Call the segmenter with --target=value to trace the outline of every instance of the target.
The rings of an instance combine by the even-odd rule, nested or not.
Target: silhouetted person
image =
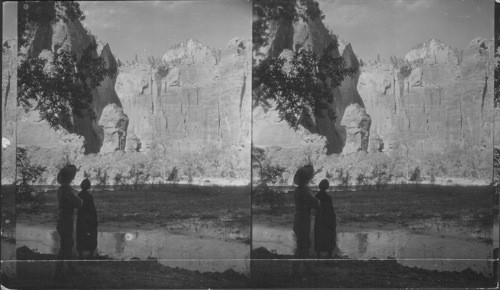
[[[313,197],[308,185],[314,175],[314,170],[311,164],[298,169],[294,176],[294,183],[298,186],[295,192],[294,198],[295,202],[295,212],[294,225],[293,229],[295,233],[297,245],[295,256],[296,259],[304,259],[308,257],[311,245],[310,235],[311,233],[311,210],[319,207],[319,201]],[[294,277],[297,273],[302,278],[304,273],[298,268],[301,266],[305,266],[302,262],[301,265],[294,264],[293,273]]]
[[[320,201],[320,205],[316,212],[314,230],[314,238],[315,250],[319,259],[321,256],[321,252],[327,252],[329,258],[332,258],[332,253],[336,246],[336,215],[332,203],[332,199],[326,192],[329,186],[329,182],[325,179],[320,182],[319,187],[320,191],[315,197]]]
[[[82,191],[78,195],[79,198],[83,200],[83,206],[78,211],[76,227],[76,240],[77,248],[80,258],[91,258],[97,248],[97,213],[95,207],[93,196],[88,191],[91,186],[89,179],[84,179],[81,184]]]
[[[70,185],[74,178],[77,170],[74,165],[68,165],[61,169],[57,177],[57,180],[60,186],[57,192],[58,210],[57,228],[60,238],[60,248],[58,254],[58,260],[69,260],[72,258],[73,238],[73,221],[74,209],[82,207],[82,200],[75,195],[75,192]],[[56,268],[56,278],[62,278],[61,273],[63,265],[60,261]]]

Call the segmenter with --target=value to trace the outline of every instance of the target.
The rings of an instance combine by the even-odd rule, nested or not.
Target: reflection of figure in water
[[[295,233],[297,244],[295,258],[300,259],[308,258],[311,245],[310,235],[311,229],[311,210],[317,208],[319,204],[318,200],[313,197],[309,188],[308,189],[308,184],[312,179],[314,175],[314,170],[311,164],[298,169],[294,177],[294,183],[298,185],[294,195],[295,203],[295,216],[293,229]],[[294,278],[298,273],[299,277],[303,277],[303,271],[298,269],[306,266],[302,263],[300,264],[294,264],[293,272]]]
[[[115,245],[114,252],[115,250],[114,254],[118,256],[124,253],[125,249],[126,239],[126,234],[124,233],[114,233]]]
[[[358,250],[359,254],[363,255],[367,252],[368,246],[368,234],[366,233],[357,233],[356,235],[359,243],[358,246]]]
[[[326,190],[329,186],[329,182],[324,178],[319,185],[320,192],[315,196],[320,202],[320,206],[316,212],[314,230],[314,247],[319,259],[321,256],[321,252],[327,252],[329,258],[332,258],[332,253],[336,246],[336,215],[332,203],[332,198],[327,194]]]
[[[57,181],[61,184],[57,192],[58,208],[57,230],[60,237],[60,247],[58,255],[58,260],[68,260],[72,258],[73,238],[73,222],[74,208],[80,208],[82,205],[82,200],[75,195],[75,191],[71,188],[70,184],[74,178],[77,170],[74,165],[68,165],[61,169],[57,177]],[[62,272],[63,264],[58,262],[56,269],[56,278],[62,278]],[[70,269],[72,267],[68,265]]]
[[[77,250],[81,258],[91,258],[93,255],[97,247],[97,216],[93,196],[88,191],[91,185],[90,181],[88,179],[84,179],[81,184],[82,191],[77,196],[83,200],[83,206],[78,211],[76,229]]]

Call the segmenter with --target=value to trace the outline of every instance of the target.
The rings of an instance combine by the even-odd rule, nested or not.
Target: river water
[[[230,269],[246,274],[250,272],[249,260],[250,252],[250,245],[240,242],[224,241],[187,234],[170,232],[163,230],[133,230],[129,231],[103,231],[98,233],[98,250],[100,254],[109,256],[115,259],[128,260],[134,258],[146,259],[150,257],[155,258],[163,265],[205,272],[220,272]],[[37,225],[29,225],[18,221],[16,227],[16,248],[24,246],[42,253],[57,254],[59,246],[59,236],[54,226],[45,224]]]
[[[493,235],[493,242],[484,242],[477,239],[443,235],[439,232],[429,233],[420,232],[403,228],[391,229],[381,229],[359,228],[338,230],[338,247],[341,253],[352,259],[369,259],[374,257],[379,259],[396,258],[402,265],[442,271],[461,271],[469,267],[487,276],[492,275],[493,267],[492,261],[494,244],[498,248],[498,224],[497,229]],[[253,224],[252,236],[253,240],[252,248],[264,247],[273,252],[290,255],[294,254],[295,244],[293,232],[290,228],[257,224]],[[460,230],[449,230],[446,232],[463,232]],[[488,235],[491,239],[491,228]]]

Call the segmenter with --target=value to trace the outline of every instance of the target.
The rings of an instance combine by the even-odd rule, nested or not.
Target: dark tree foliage
[[[314,0],[254,0],[253,3],[254,18],[253,25],[253,44],[254,50],[258,50],[259,48],[268,44],[267,42],[268,36],[266,32],[268,28],[269,21],[274,21],[282,19],[286,21],[296,22],[301,17],[304,21],[308,18],[312,20],[320,19],[324,19],[324,17],[318,3]]]
[[[403,78],[408,78],[406,77],[410,76],[412,70],[411,66],[404,64],[406,65],[402,65],[399,70],[399,76]]]
[[[332,52],[338,49],[337,41],[332,41],[319,59],[313,52],[305,49],[296,50],[288,64],[285,59],[277,57],[268,58],[259,63],[253,62],[253,107],[261,105],[267,111],[271,106],[271,102],[275,103],[275,108],[281,119],[286,121],[292,128],[297,129],[300,124],[307,126],[311,125],[311,118],[303,118],[305,113],[309,111],[317,117],[325,117],[325,114],[335,121],[334,109],[331,105],[334,101],[332,89],[339,86],[346,76],[353,76],[358,68],[346,68],[342,57],[334,57]],[[301,18],[305,21],[309,19],[314,20],[324,18],[317,2],[313,0],[279,0],[275,1],[261,0],[255,0],[254,5],[253,42],[254,53],[258,54],[260,48],[268,44],[270,22],[275,21],[294,22]]]
[[[32,183],[36,181],[46,170],[46,167],[38,165],[34,165],[30,164],[27,154],[26,149],[22,147],[16,147],[16,160],[17,176],[16,180],[17,194],[17,202],[30,202],[34,200],[33,194],[37,191],[33,188]]]
[[[334,110],[331,105],[334,101],[332,88],[338,87],[347,75],[351,76],[356,72],[356,68],[345,68],[345,63],[342,57],[333,57],[330,52],[336,48],[337,44],[334,40],[326,49],[322,57],[318,60],[316,56],[312,51],[304,50],[295,51],[289,65],[285,68],[285,58],[272,58],[264,60],[253,71],[253,84],[258,91],[254,96],[254,106],[260,105],[265,109],[270,109],[270,101],[275,102],[279,117],[287,122],[292,128],[297,129],[300,124],[308,126],[312,125],[310,118],[300,118],[310,108],[315,116],[324,117],[324,111],[334,121],[336,117]]]
[[[114,67],[106,69],[104,61],[100,58],[93,58],[96,47],[95,43],[85,49],[79,60],[74,52],[64,50],[55,52],[52,60],[36,57],[22,61],[18,69],[18,103],[28,110],[35,104],[35,110],[39,111],[42,119],[47,121],[53,129],[61,126],[65,128],[71,128],[72,124],[71,120],[72,116],[82,117],[86,114],[94,121],[96,117],[92,105],[93,98],[91,93],[92,89],[98,87],[105,77],[114,75],[117,71]]]
[[[20,47],[26,45],[29,39],[29,32],[31,27],[51,25],[61,20],[67,22],[77,20],[83,20],[86,18],[80,8],[79,2],[73,1],[18,1],[18,38]]]
[[[106,76],[113,76],[116,72],[115,66],[107,69],[103,60],[95,55],[97,44],[94,42],[85,49],[79,60],[74,52],[63,50],[55,51],[53,57],[49,60],[38,56],[22,60],[18,68],[18,105],[22,105],[26,111],[33,108],[40,112],[41,119],[46,120],[52,128],[62,127],[70,129],[72,125],[71,120],[73,116],[80,117],[86,115],[94,120],[96,116],[92,107],[92,90],[99,86]],[[41,26],[51,25],[61,20],[67,22],[85,19],[77,1],[47,1],[41,2],[27,1],[19,3],[18,17],[20,46],[25,46],[29,44],[30,31]]]

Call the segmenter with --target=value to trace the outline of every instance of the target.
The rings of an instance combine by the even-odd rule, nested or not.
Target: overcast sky
[[[3,29],[2,36],[4,38],[13,38],[17,37],[17,2],[3,2],[2,5],[3,5],[2,14],[2,31]]]
[[[127,59],[132,60],[135,54],[161,56],[172,46],[178,43],[183,42],[190,38],[195,39],[202,43],[215,48],[223,48],[231,38],[237,37],[251,39],[251,17],[252,11],[251,2],[244,0],[221,0],[213,1],[120,1],[98,2],[80,2],[81,7],[87,17],[83,22],[99,39],[110,44],[112,52],[119,58],[123,60]]]
[[[379,52],[381,58],[387,59],[392,55],[402,57],[414,46],[431,38],[436,38],[453,47],[465,49],[470,41],[477,37],[493,39],[494,9],[494,1],[490,0],[348,0],[319,0],[320,6],[325,16],[324,22],[333,32],[352,44],[354,51],[360,58],[374,60]]]
[[[490,0],[318,0],[325,15],[324,23],[336,34],[352,44],[356,54],[363,59],[376,59],[377,54],[386,59],[392,55],[402,57],[414,46],[431,38],[436,38],[453,47],[465,49],[470,41],[477,37],[493,38],[494,1]],[[113,53],[122,59],[133,59],[135,54],[160,56],[173,45],[192,38],[212,47],[223,48],[227,42],[234,37],[251,38],[251,1],[243,0],[223,0],[213,1],[124,1],[102,2],[81,2],[81,6],[87,17],[84,23],[101,41],[110,43]],[[15,37],[16,2],[3,2],[4,36]]]

